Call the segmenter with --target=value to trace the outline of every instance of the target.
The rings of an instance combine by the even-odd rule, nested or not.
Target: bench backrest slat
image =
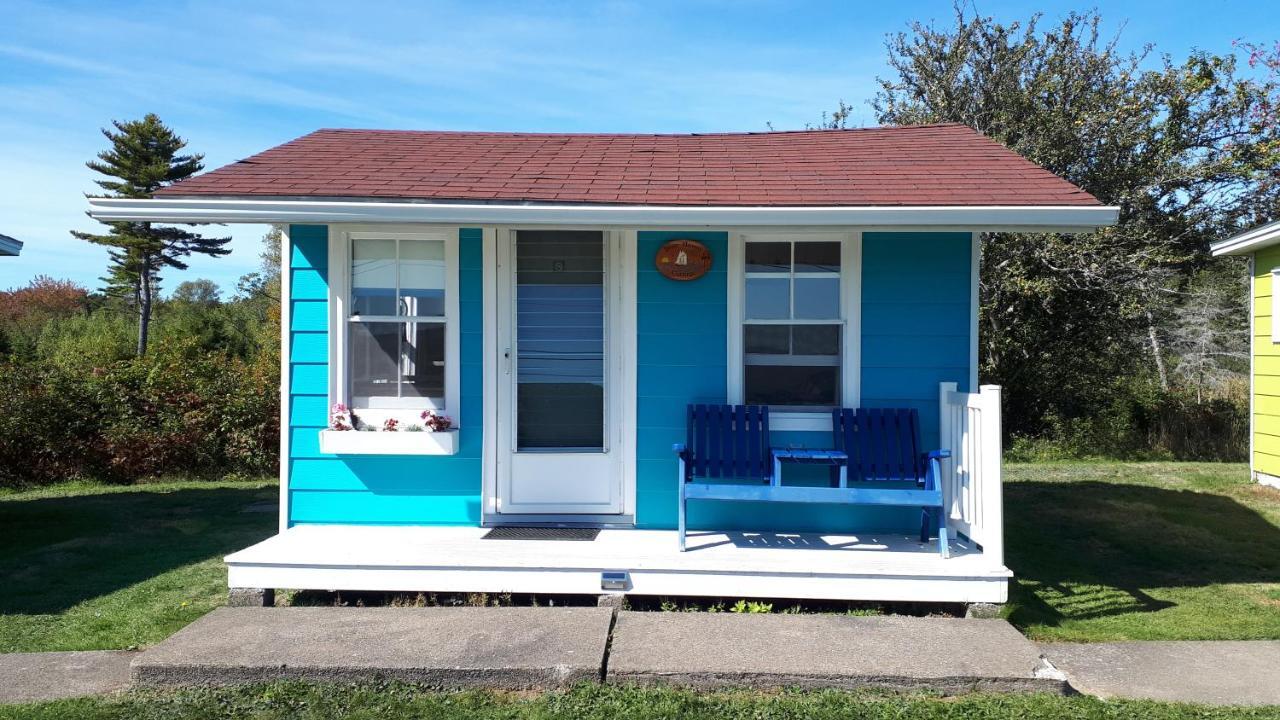
[[[695,404],[688,407],[687,447],[693,451],[689,470],[692,477],[764,479],[771,477],[772,465],[769,450],[768,412],[767,406],[744,406]]]
[[[856,410],[841,408],[833,411],[833,429],[837,448],[849,454],[848,476],[850,481],[899,481],[920,482],[923,476],[919,437],[919,415],[915,408],[860,408]]]

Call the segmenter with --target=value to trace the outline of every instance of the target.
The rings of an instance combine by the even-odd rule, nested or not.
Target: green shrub
[[[278,368],[271,353],[264,353],[250,360],[202,349],[192,340],[155,343],[150,354],[91,367],[75,362],[6,361],[0,365],[0,450],[0,486],[38,485],[79,477],[119,482],[173,473],[205,475],[229,473],[272,474],[278,463]]]

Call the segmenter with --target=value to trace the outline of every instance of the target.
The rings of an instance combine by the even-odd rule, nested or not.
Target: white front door
[[[499,370],[497,408],[497,512],[502,515],[605,515],[622,513],[620,398],[615,398],[622,346],[617,326],[620,313],[615,265],[621,256],[617,232],[580,230],[514,230],[499,234],[497,298]]]

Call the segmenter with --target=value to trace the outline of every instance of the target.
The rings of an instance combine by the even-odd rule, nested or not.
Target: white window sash
[[[330,404],[342,403],[348,406],[366,422],[379,424],[392,416],[404,422],[421,422],[418,413],[427,409],[450,415],[460,425],[460,317],[458,249],[459,227],[330,225],[329,265],[330,309],[329,396]],[[390,322],[421,324],[443,324],[445,328],[445,391],[443,398],[360,398],[352,396],[350,370],[350,325],[363,322]],[[445,315],[426,316],[351,315],[352,243],[360,239],[390,239],[400,241],[443,241],[445,253]],[[397,288],[399,284],[399,270],[397,266]]]
[[[862,232],[852,231],[843,233],[796,231],[783,233],[730,233],[727,257],[728,283],[727,326],[727,402],[740,405],[744,400],[746,355],[744,346],[743,325],[841,325],[840,386],[841,404],[846,407],[858,407],[860,403],[861,298],[860,289]],[[747,276],[795,279],[799,277],[838,277],[840,281],[840,300],[841,318],[815,319],[750,319],[745,315],[746,283]],[[841,272],[746,273],[746,242],[841,242]],[[784,411],[771,414],[771,426],[778,430],[830,431],[830,412],[815,409],[806,411]]]

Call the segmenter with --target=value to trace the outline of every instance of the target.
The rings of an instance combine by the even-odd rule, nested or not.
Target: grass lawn
[[[864,692],[700,693],[678,690],[585,685],[568,692],[540,694],[434,693],[399,684],[328,686],[295,683],[213,690],[197,690],[172,693],[135,693],[116,698],[79,700],[11,707],[0,706],[0,718],[131,720],[154,718],[433,718],[609,720],[620,718],[631,720],[679,718],[698,719],[879,718],[905,719],[982,718],[989,720],[1020,720],[1036,718],[1091,719],[1149,718],[1153,720],[1197,719],[1276,718],[1280,709],[1221,708],[1135,701],[1101,701],[1084,696],[970,695],[949,700],[918,695],[892,695]]]
[[[1245,465],[1201,463],[1071,463],[1010,465],[1006,467],[1006,561],[1016,575],[1007,617],[1035,640],[1088,641],[1191,639],[1280,639],[1280,491],[1249,483]]]
[[[0,579],[0,652],[118,649],[154,644],[225,601],[226,587],[222,556],[273,534],[278,518],[274,512],[244,512],[251,504],[274,501],[278,494],[273,481],[250,482],[166,482],[132,486],[68,484],[27,492],[0,492]]]

